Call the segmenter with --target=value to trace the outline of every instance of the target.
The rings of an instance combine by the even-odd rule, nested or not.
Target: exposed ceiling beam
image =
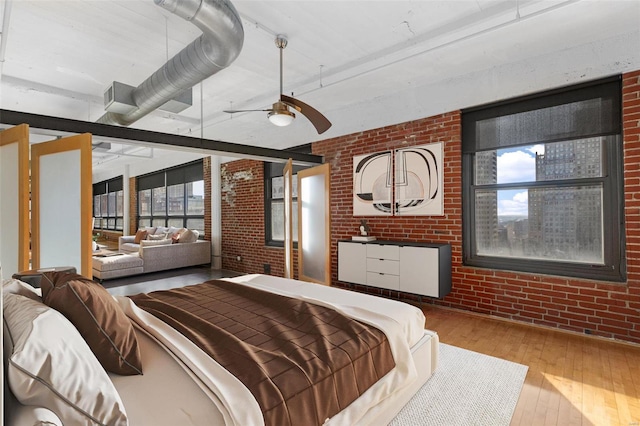
[[[83,121],[0,109],[0,123],[10,125],[27,124],[33,128],[76,134],[83,133],[90,133],[95,136],[126,140],[128,144],[134,145],[138,142],[157,145],[166,149],[171,147],[191,149],[213,155],[234,156],[261,160],[266,161],[283,162],[291,158],[295,164],[304,165],[311,165],[320,164],[324,161],[322,156],[234,143],[151,131]]]

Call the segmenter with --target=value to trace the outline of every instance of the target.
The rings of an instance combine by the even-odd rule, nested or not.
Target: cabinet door
[[[338,280],[345,282],[360,284],[367,284],[366,267],[366,244],[357,243],[339,242],[338,245]]]
[[[439,251],[437,248],[423,247],[409,247],[405,246],[400,248],[400,291],[424,295],[432,297],[439,297]]]

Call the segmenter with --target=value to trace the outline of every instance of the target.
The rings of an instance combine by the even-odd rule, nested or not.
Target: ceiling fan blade
[[[280,101],[294,108],[307,117],[317,130],[318,134],[322,134],[332,126],[331,122],[321,113],[309,105],[297,99],[281,94]]]
[[[234,114],[232,113],[249,112],[269,112],[273,110],[271,109],[250,109],[248,110],[226,110],[222,111],[225,113],[229,113]]]

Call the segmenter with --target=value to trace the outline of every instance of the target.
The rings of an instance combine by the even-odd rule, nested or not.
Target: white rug
[[[433,375],[401,411],[389,426],[446,425],[489,425],[494,426],[509,425],[522,388],[528,367],[520,364],[440,343],[439,364]]]

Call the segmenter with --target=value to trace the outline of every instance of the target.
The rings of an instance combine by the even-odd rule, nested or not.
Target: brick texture
[[[205,157],[203,160],[203,172],[204,188],[205,212],[204,219],[205,223],[204,230],[205,234],[203,238],[208,241],[212,240],[211,239],[212,233],[212,222],[211,199],[212,193],[211,186],[212,188],[211,173],[211,157]]]
[[[640,343],[640,70],[623,75],[623,120],[626,247],[628,278],[626,283],[613,283],[554,276],[470,267],[462,264],[462,212],[461,113],[456,111],[414,121],[312,143],[313,153],[322,155],[331,166],[331,228],[332,284],[415,302],[441,305],[534,324],[632,342]],[[353,217],[352,198],[352,157],[357,155],[424,144],[433,142],[444,142],[444,216],[366,217],[372,231],[379,239],[451,243],[452,249],[452,292],[442,300],[342,283],[337,280],[337,242],[357,233],[360,217]],[[270,264],[272,275],[283,276],[284,249],[264,246],[264,179],[262,162],[242,160],[223,165],[222,176],[222,206],[223,268],[248,273],[262,273],[264,263]]]
[[[136,177],[130,177],[129,180],[129,223],[130,229],[129,227],[130,234],[134,234],[138,228],[137,216],[138,202],[137,192]]]

